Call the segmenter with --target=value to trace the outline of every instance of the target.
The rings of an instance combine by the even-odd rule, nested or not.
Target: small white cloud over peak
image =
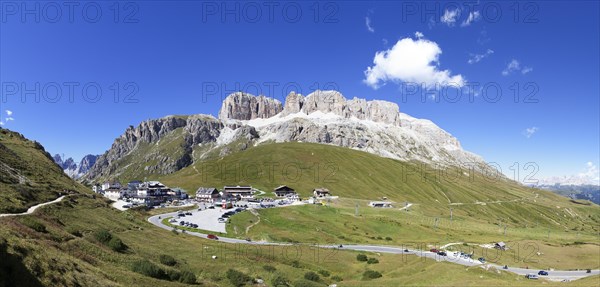
[[[538,130],[539,132],[539,128],[534,126],[534,127],[527,128],[523,131],[523,135],[527,138],[531,138]]]
[[[5,125],[4,122],[0,121],[0,126],[4,126]]]
[[[449,27],[454,26],[456,22],[458,17],[460,16],[460,9],[456,8],[458,9],[446,9],[444,13],[445,14],[441,16],[440,21],[445,24],[449,26]]]
[[[7,110],[5,111],[8,116],[10,116],[14,113],[10,110]]]
[[[482,54],[470,54],[470,59],[469,57],[468,63],[471,64],[477,63],[479,62],[490,55],[494,53],[494,51],[490,49],[486,49],[488,50],[484,53]]]
[[[418,39],[420,39],[424,37],[424,34],[418,31],[415,32],[415,37]]]
[[[461,23],[461,27],[465,27],[471,25],[472,23],[477,21],[481,19],[481,16],[479,11],[473,11],[475,12],[470,12],[467,18]]]
[[[439,64],[439,57],[442,52],[437,43],[421,38],[416,39],[408,38],[400,39],[391,49],[376,52],[373,62],[373,66],[364,71],[365,77],[364,82],[375,90],[388,81],[397,82],[408,82],[421,84],[431,88],[435,86],[452,86],[463,87],[465,80],[462,75],[452,75],[450,70],[440,70],[438,66]]]

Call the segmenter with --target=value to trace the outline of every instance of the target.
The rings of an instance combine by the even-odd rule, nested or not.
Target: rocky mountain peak
[[[224,120],[230,119],[239,120],[250,120],[258,118],[269,118],[280,113],[283,109],[282,104],[279,100],[267,97],[262,95],[256,96],[247,93],[235,92],[226,97],[222,104],[219,114],[219,119]]]
[[[348,101],[339,91],[324,91],[318,90],[304,97],[299,94],[293,92],[288,95],[286,99],[282,114],[284,116],[301,112],[308,115],[314,112],[319,111],[323,113],[329,113],[346,118],[355,118],[361,120],[367,120],[400,126],[401,124],[399,108],[397,104],[392,102],[377,100],[368,101],[364,99],[354,98]]]

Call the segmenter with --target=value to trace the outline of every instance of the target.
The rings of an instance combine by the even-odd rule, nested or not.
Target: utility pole
[[[504,228],[504,235],[506,235],[506,232],[507,226],[505,223]]]
[[[549,227],[548,232],[547,238],[549,239],[550,235],[550,229]]]
[[[451,223],[453,220],[453,210],[454,209],[450,208],[450,217]]]
[[[359,214],[359,205],[360,204],[356,203],[355,208],[355,216],[358,216]]]

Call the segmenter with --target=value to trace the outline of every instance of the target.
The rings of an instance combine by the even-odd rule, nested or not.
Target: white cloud
[[[419,39],[424,37],[424,34],[418,31],[415,32],[415,36],[418,40]]]
[[[434,17],[430,17],[428,20],[428,28],[431,29],[434,27],[435,27],[436,23],[436,19],[435,21]]]
[[[5,120],[6,122],[13,121],[14,121],[14,118],[10,117],[6,117]]]
[[[490,49],[486,49],[488,50],[485,53],[481,54],[470,54],[470,58],[468,61],[469,64],[472,64],[477,63],[483,59],[494,53],[494,51]]]
[[[460,16],[460,9],[456,8],[458,9],[450,10],[446,9],[444,14],[440,19],[443,24],[444,23],[449,26],[454,26],[458,17]]]
[[[8,116],[10,116],[14,113],[12,111],[8,110],[5,111]]]
[[[376,52],[373,62],[374,66],[368,68],[364,72],[366,77],[364,81],[365,83],[375,89],[381,86],[380,82],[395,81],[412,82],[432,87],[436,85],[447,86],[455,86],[462,87],[465,81],[462,75],[451,75],[451,70],[438,70],[439,56],[442,52],[437,43],[424,39],[413,40],[412,38],[405,38],[400,40],[390,49]]]
[[[513,71],[517,71],[521,69],[520,67],[520,63],[518,60],[514,59],[512,59],[504,70],[502,71],[502,75],[506,76],[513,72]]]
[[[365,19],[365,23],[367,28],[369,32],[374,33],[375,31],[371,24],[371,19],[368,15]]]
[[[0,126],[3,126],[5,123],[1,121],[0,122]]]
[[[479,11],[473,11],[475,12],[470,12],[468,18],[464,21],[462,22],[461,27],[465,27],[470,25],[472,23],[477,21],[481,19],[481,16]]]
[[[539,130],[539,128],[534,126],[535,127],[527,128],[523,131],[524,136],[527,138],[529,138]]]
[[[502,75],[506,76],[512,73],[513,72],[521,71],[522,74],[526,74],[534,70],[532,69],[534,68],[526,66],[522,67],[521,68],[521,63],[517,60],[516,59],[512,59],[508,64],[506,68],[502,71]]]

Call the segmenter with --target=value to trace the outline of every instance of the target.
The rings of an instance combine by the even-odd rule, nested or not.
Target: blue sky
[[[507,2],[475,2],[458,6],[449,2],[323,2],[231,2],[154,1],[136,2],[81,2],[70,11],[64,2],[30,2],[24,8],[21,2],[3,2],[1,7],[0,40],[1,120],[4,126],[39,141],[52,153],[63,153],[78,159],[87,153],[102,154],[126,128],[147,119],[173,114],[217,114],[221,100],[229,92],[244,88],[251,93],[259,92],[283,100],[285,87],[299,87],[304,95],[316,89],[336,87],[348,98],[382,99],[398,103],[402,112],[416,117],[429,119],[458,138],[465,149],[481,155],[489,162],[496,162],[506,175],[514,175],[510,168],[515,161],[520,164],[520,179],[525,175],[524,164],[534,161],[539,167],[536,178],[582,173],[597,166],[600,157],[599,74],[599,5],[597,1]],[[489,88],[470,98],[466,92],[456,102],[440,96],[444,86],[430,87],[423,103],[420,95],[406,95],[407,82],[452,79],[461,78],[463,89],[472,82]],[[439,60],[411,69],[402,69],[392,55],[393,50],[412,59]],[[367,67],[377,70],[376,81],[367,82]],[[374,55],[387,52],[388,57],[376,68]],[[39,5],[38,15],[24,13],[22,8],[34,9]],[[494,86],[500,88],[502,95],[496,102]],[[56,100],[56,86],[61,86],[61,97]],[[34,90],[36,82],[41,86],[37,91],[26,93],[24,89]],[[217,84],[216,93],[205,90]],[[95,92],[98,87],[102,90],[100,99]],[[515,90],[519,90],[519,99],[515,101]],[[70,86],[75,96],[69,98]]]

